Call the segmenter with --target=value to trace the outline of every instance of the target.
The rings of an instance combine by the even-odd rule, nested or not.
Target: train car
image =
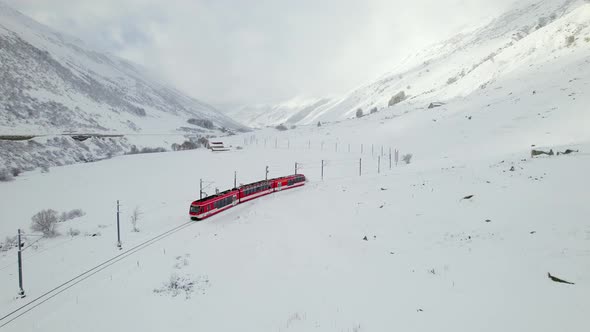
[[[206,197],[191,203],[189,211],[190,218],[193,220],[201,220],[237,205],[274,192],[301,186],[305,184],[306,179],[304,175],[300,174],[296,174],[287,176],[261,181],[240,186],[240,187],[225,191],[215,195]]]
[[[272,182],[267,180],[263,180],[265,181],[261,181],[244,185],[239,188],[239,202],[242,203],[268,194],[273,193]]]
[[[235,189],[228,190],[215,195],[209,196],[191,203],[189,213],[191,220],[200,220],[228,209],[239,203],[239,189]]]
[[[270,180],[273,191],[279,191],[301,186],[305,184],[306,177],[302,174],[295,174]]]

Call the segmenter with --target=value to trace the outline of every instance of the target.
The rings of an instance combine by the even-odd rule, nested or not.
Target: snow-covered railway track
[[[23,305],[0,317],[0,329],[37,307],[70,288],[105,269],[116,263],[137,252],[195,223],[192,221],[180,225],[173,228],[141,243],[93,267],[46,292]]]

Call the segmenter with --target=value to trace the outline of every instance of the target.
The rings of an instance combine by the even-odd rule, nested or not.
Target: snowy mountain
[[[58,133],[65,131],[81,132],[120,133],[163,132],[169,133],[206,132],[203,128],[187,123],[188,119],[211,120],[216,128],[242,129],[241,125],[223,115],[211,106],[187,96],[167,85],[159,82],[142,69],[125,60],[90,49],[80,41],[57,32],[0,3],[0,133],[5,134],[35,134]]]
[[[297,117],[293,123],[308,124],[319,121],[333,121],[353,118],[360,107],[366,115],[375,107],[379,110],[391,107],[398,103],[407,104],[417,108],[425,108],[432,103],[449,103],[456,99],[471,98],[478,94],[486,95],[488,91],[499,87],[503,79],[518,73],[526,73],[543,79],[543,69],[552,66],[574,66],[579,56],[590,55],[590,4],[586,0],[544,0],[524,3],[478,28],[464,32],[409,57],[395,68],[375,81],[361,86],[342,97],[307,112],[303,118]],[[256,114],[248,121],[247,113],[251,110],[247,109],[238,118],[252,124],[274,124],[279,121],[274,117],[265,118]],[[279,118],[283,121],[300,110],[295,109],[291,112],[281,112]]]
[[[298,123],[312,113],[329,108],[335,102],[334,98],[303,99],[305,98],[295,98],[278,104],[269,104],[247,105],[231,108],[225,111],[225,114],[231,116],[241,123],[251,127],[258,127],[273,126],[281,124],[293,125]]]

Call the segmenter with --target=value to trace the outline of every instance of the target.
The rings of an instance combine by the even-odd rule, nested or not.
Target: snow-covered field
[[[60,237],[41,240],[24,251],[24,284],[27,298],[17,299],[16,249],[0,253],[0,308],[2,316],[67,280],[121,253],[116,247],[115,203],[121,200],[123,251],[188,221],[188,204],[198,197],[200,179],[205,180],[207,193],[231,187],[235,170],[240,184],[262,179],[268,165],[271,177],[292,173],[296,161],[309,180],[305,187],[278,193],[236,207],[204,221],[196,222],[109,266],[27,312],[2,328],[8,331],[165,331],[383,331],[400,330],[423,331],[584,331],[590,312],[590,207],[587,203],[590,189],[590,145],[587,113],[565,96],[526,92],[531,87],[519,85],[524,76],[503,83],[499,96],[511,89],[522,99],[518,105],[500,97],[494,106],[478,107],[478,103],[495,101],[476,96],[432,110],[391,109],[360,119],[279,132],[269,129],[230,138],[226,143],[244,148],[216,154],[203,150],[118,157],[107,161],[54,168],[48,173],[27,172],[14,181],[0,184],[1,235],[13,235],[19,226],[29,233],[30,216],[42,209],[51,208],[60,211],[82,208],[86,216],[59,224]],[[388,147],[413,154],[412,163],[389,167]],[[541,149],[577,149],[577,153],[529,158],[532,144]],[[140,232],[132,232],[129,217],[136,206],[144,212],[139,222]],[[550,281],[548,273],[576,284],[570,285]],[[587,82],[587,74],[570,84],[581,89]],[[179,289],[166,290],[164,284],[174,278]],[[71,227],[82,232],[76,238],[65,235]],[[379,174],[377,164],[382,145],[385,149]],[[559,77],[567,82],[574,73],[564,72]],[[325,160],[324,177],[321,181],[321,160]],[[550,99],[560,108],[551,111]],[[531,105],[543,108],[542,117]],[[362,157],[362,177],[357,171]],[[542,92],[545,83],[536,81]]]

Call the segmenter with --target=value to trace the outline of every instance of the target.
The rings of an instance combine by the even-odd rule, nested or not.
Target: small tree
[[[321,122],[319,121],[318,120],[317,127],[321,127]]]
[[[48,210],[43,210],[34,215],[31,219],[32,220],[31,229],[36,232],[41,232],[44,236],[49,237],[54,237],[60,234],[56,231],[56,225],[58,221],[58,212],[51,209],[46,209]]]
[[[402,159],[406,164],[410,164],[411,160],[413,155],[411,154],[406,154],[402,156]]]
[[[356,111],[356,116],[357,118],[361,118],[363,116],[363,112],[362,108],[358,108]]]
[[[377,107],[373,107],[370,111],[370,114],[373,114],[378,112],[378,111]]]
[[[134,232],[139,232],[139,228],[137,227],[138,221],[139,221],[142,214],[143,214],[139,208],[140,207],[136,207],[130,217]]]

